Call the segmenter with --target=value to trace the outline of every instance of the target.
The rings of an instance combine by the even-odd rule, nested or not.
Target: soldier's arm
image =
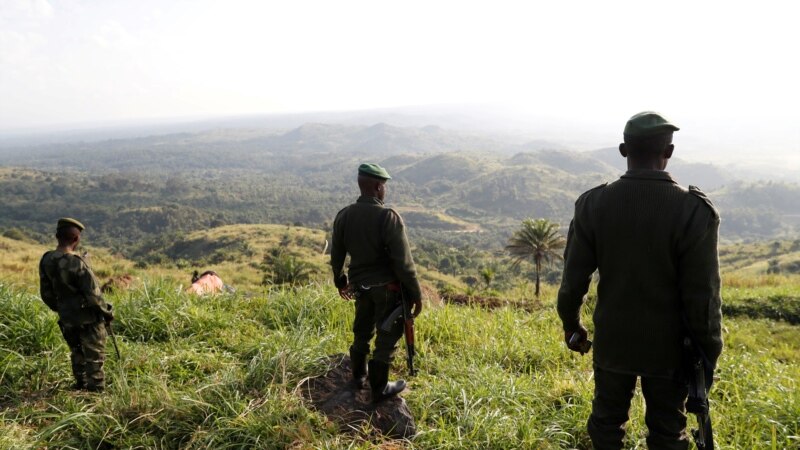
[[[82,294],[86,300],[88,307],[96,307],[100,312],[105,313],[110,310],[101,293],[99,284],[91,269],[85,261],[77,256],[73,256],[72,263],[72,269],[75,279],[75,284],[80,294]]]
[[[720,280],[718,252],[718,240],[719,218],[715,211],[704,204],[699,204],[691,216],[695,218],[679,251],[679,284],[683,309],[685,313],[691,335],[714,367],[722,349]]]
[[[592,275],[597,267],[596,256],[590,235],[584,226],[583,219],[580,214],[580,200],[576,205],[575,214],[569,228],[564,255],[564,267],[561,284],[558,293],[557,308],[559,316],[562,322],[564,331],[569,333],[581,330],[580,310],[589,287]]]
[[[40,288],[40,295],[45,304],[53,311],[57,311],[58,302],[56,294],[52,286],[52,283],[44,268],[44,257],[40,262],[39,268]]]
[[[421,301],[421,288],[417,278],[417,274],[403,222],[400,216],[394,210],[390,210],[384,224],[384,230],[385,242],[391,264],[392,270],[405,289],[408,301],[415,302]]]
[[[346,255],[346,250],[344,242],[344,232],[343,223],[344,209],[338,213],[333,225],[331,248],[331,257],[330,262],[333,272],[334,285],[340,290],[345,288],[348,283],[347,277],[343,272]]]

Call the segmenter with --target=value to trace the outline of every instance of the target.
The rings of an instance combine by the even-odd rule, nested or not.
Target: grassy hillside
[[[115,324],[123,359],[109,355],[107,369],[110,386],[103,396],[68,391],[71,382],[67,350],[58,333],[54,317],[37,297],[3,283],[0,287],[0,406],[0,448],[258,448],[373,448],[378,437],[358,432],[345,436],[304,402],[295,389],[304,378],[325,373],[324,357],[347,350],[353,306],[339,299],[331,286],[312,285],[295,290],[271,289],[251,297],[235,294],[209,299],[179,294],[174,283],[145,279],[139,289],[111,296],[119,317]],[[530,313],[517,309],[487,310],[447,305],[428,308],[417,323],[420,372],[405,395],[421,433],[413,441],[393,443],[385,448],[588,448],[585,424],[592,397],[591,360],[566,351],[561,340],[550,288],[544,305]],[[800,328],[778,321],[733,317],[725,321],[725,348],[712,397],[719,448],[797,448],[800,428]],[[626,448],[643,448],[645,435],[641,397],[636,398]],[[401,359],[392,370],[399,375],[405,372]]]
[[[328,276],[322,231],[283,225],[235,225],[194,232],[159,248],[170,264],[138,264],[89,245],[93,266],[102,277],[129,272],[138,278],[133,289],[108,295],[119,315],[114,324],[123,356],[119,361],[110,351],[106,367],[111,387],[101,396],[69,391],[71,380],[68,351],[57,329],[56,318],[37,297],[36,262],[46,246],[23,240],[0,238],[5,256],[0,284],[0,449],[53,448],[373,448],[378,442],[386,448],[589,448],[585,425],[592,398],[591,360],[565,350],[554,305],[557,286],[545,284],[541,301],[492,309],[446,304],[428,297],[423,315],[417,322],[418,374],[405,394],[421,434],[409,442],[387,442],[366,430],[341,435],[333,424],[309,407],[296,390],[303,379],[326,372],[327,355],[346,352],[351,336],[352,305],[340,299],[331,284],[316,281],[299,287],[262,286],[264,256],[278,247],[312,266],[323,282]],[[800,440],[800,275],[748,273],[747,267],[760,258],[790,252],[792,241],[723,248],[724,350],[712,396],[718,448],[798,448]],[[209,299],[183,294],[191,268],[215,270],[239,291]],[[626,448],[644,448],[643,404],[640,395],[634,403]],[[445,285],[462,292],[468,288],[456,277],[423,268],[420,273],[428,286]],[[498,294],[501,300],[530,298],[530,285],[523,284]],[[392,369],[396,376],[406,373],[401,358]]]
[[[91,235],[78,250],[89,253],[88,259],[101,283],[115,276],[132,275],[136,286],[145,278],[158,278],[187,288],[192,271],[215,270],[227,285],[250,295],[262,291],[265,284],[274,283],[270,275],[276,263],[272,255],[278,253],[284,260],[290,258],[307,268],[308,280],[324,282],[331,278],[328,234],[320,230],[288,225],[259,224],[255,225],[228,225],[147,242],[133,255],[138,262],[125,258],[106,249],[91,245]],[[0,264],[3,274],[0,281],[34,292],[38,292],[38,262],[44,252],[55,248],[55,241],[47,246],[10,232],[17,238],[0,237],[0,248],[5,256]],[[437,300],[437,288],[445,286],[461,291],[466,289],[464,282],[455,276],[444,274],[432,268],[419,267],[419,274],[427,301]],[[434,218],[455,230],[469,230],[472,225],[441,214]]]
[[[731,245],[723,246],[720,250],[720,260],[722,268],[726,271],[749,275],[756,275],[769,273],[780,274],[787,274],[800,273],[800,239],[784,241],[778,240],[773,241]]]

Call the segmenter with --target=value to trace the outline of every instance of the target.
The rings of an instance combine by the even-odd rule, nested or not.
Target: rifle
[[[111,325],[111,321],[113,318],[110,320],[106,318],[107,314],[105,313],[110,313],[113,309],[113,305],[107,303],[108,309],[105,311],[101,311],[105,328],[108,334],[111,338],[118,360],[121,360],[121,356],[113,329]],[[88,298],[85,293],[83,295],[86,302],[88,302]]]
[[[414,365],[415,350],[414,346],[415,337],[414,319],[411,314],[410,307],[406,301],[403,289],[401,285],[400,289],[401,303],[387,318],[380,327],[384,332],[390,332],[397,319],[402,317],[404,322],[404,334],[407,353],[407,364],[410,376],[414,376],[416,372]]]
[[[121,356],[120,353],[114,332],[112,327],[111,322],[104,320],[104,324],[106,329],[108,333],[111,338],[116,354],[118,360],[121,360]]]
[[[118,360],[121,360],[121,358],[115,335],[110,321],[114,320],[112,315],[109,320],[104,312],[103,317],[105,327],[108,334],[111,338]],[[113,310],[113,306],[111,304],[107,304],[109,314]]]
[[[695,414],[698,422],[698,429],[692,431],[692,435],[698,450],[714,450],[712,423],[711,423],[709,402],[707,394],[713,380],[709,365],[701,349],[687,335],[684,339],[684,346],[689,390],[686,405],[687,412]]]

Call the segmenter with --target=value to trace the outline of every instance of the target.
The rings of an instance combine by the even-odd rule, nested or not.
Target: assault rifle
[[[113,330],[111,322],[114,318],[109,319],[106,313],[111,314],[113,307],[109,302],[107,311],[103,315],[103,319],[105,328],[108,334],[111,338],[118,360],[121,360],[121,357],[117,342],[116,337]]]
[[[401,285],[400,290],[401,304],[388,316],[381,326],[381,329],[386,332],[390,331],[397,320],[402,317],[404,324],[404,334],[407,353],[407,364],[410,376],[414,376],[416,372],[414,365],[415,350],[414,346],[415,337],[414,318],[411,313],[411,309],[405,298],[404,291]]]
[[[110,321],[104,321],[105,327],[108,333],[111,338],[116,354],[118,360],[121,360],[121,357],[116,338]]]
[[[684,338],[685,368],[688,385],[688,397],[686,405],[687,412],[695,414],[698,422],[698,429],[691,431],[698,450],[714,450],[712,423],[711,422],[708,395],[713,379],[713,370],[701,350],[689,336]]]

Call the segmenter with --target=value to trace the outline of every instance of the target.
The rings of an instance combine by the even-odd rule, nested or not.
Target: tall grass
[[[377,443],[429,449],[482,448],[589,448],[585,425],[591,406],[593,383],[590,357],[570,353],[564,348],[552,297],[542,297],[543,307],[530,313],[513,307],[490,310],[446,305],[426,309],[417,322],[419,375],[410,380],[410,389],[404,396],[416,417],[419,435],[410,442],[384,442],[370,434],[340,434],[332,423],[306,405],[296,390],[303,379],[326,372],[327,355],[346,352],[351,336],[352,304],[339,299],[333,287],[313,285],[291,289],[270,288],[256,295],[228,294],[209,299],[186,295],[174,283],[144,280],[139,289],[109,297],[119,316],[114,324],[123,357],[117,361],[109,344],[106,370],[110,384],[105,395],[72,392],[67,349],[56,326],[56,318],[36,295],[0,283],[0,448],[153,448],[157,449],[248,448],[371,448]],[[787,322],[739,316],[725,319],[725,347],[712,397],[718,448],[800,448],[800,330]],[[643,404],[639,395],[634,404],[626,448],[644,448]],[[393,371],[395,378],[406,374],[402,357],[396,360]],[[795,290],[783,294],[798,297]]]

